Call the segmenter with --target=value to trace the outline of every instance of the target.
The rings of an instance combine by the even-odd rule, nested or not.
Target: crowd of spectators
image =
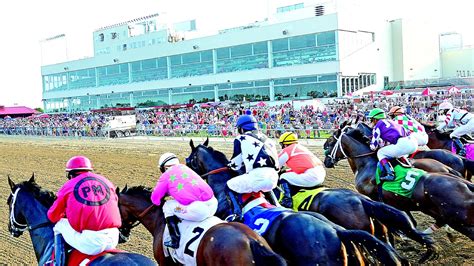
[[[387,110],[393,106],[398,105],[406,107],[407,112],[417,119],[426,122],[436,122],[436,108],[438,104],[447,99],[454,101],[456,106],[472,111],[473,95],[469,94],[461,98],[447,95],[423,96],[402,95],[398,96],[384,96],[374,95],[355,98],[340,98],[332,100],[324,106],[307,105],[295,108],[291,102],[274,106],[269,106],[263,103],[254,106],[235,104],[237,105],[220,105],[203,107],[197,104],[193,107],[180,109],[136,109],[136,134],[151,136],[186,136],[207,135],[228,137],[237,133],[234,126],[238,116],[246,112],[250,112],[256,117],[263,132],[272,137],[277,137],[285,131],[296,131],[301,138],[324,138],[333,130],[337,129],[343,120],[347,120],[356,116],[365,117],[372,108],[379,107]],[[0,134],[17,135],[60,136],[89,137],[103,137],[108,136],[107,123],[111,116],[107,113],[89,112],[82,113],[58,114],[45,114],[24,118],[0,118]]]

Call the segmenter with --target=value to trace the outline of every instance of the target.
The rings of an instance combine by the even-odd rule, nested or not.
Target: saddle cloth
[[[285,212],[292,212],[291,210],[281,207],[270,208],[270,209],[258,205],[245,212],[244,217],[244,223],[260,235],[262,235],[269,229],[271,225],[279,216]]]
[[[172,249],[163,245],[164,249],[165,256],[170,256],[176,261],[184,265],[197,265],[196,259],[197,251],[200,242],[205,233],[212,227],[217,224],[225,222],[217,217],[213,216],[199,222],[183,220],[178,225],[181,235],[179,247],[178,249]],[[170,240],[169,230],[166,225],[163,236],[163,242]]]
[[[75,266],[79,265],[80,266],[84,266],[88,265],[96,259],[108,253],[113,254],[125,252],[120,250],[113,249],[111,250],[107,250],[103,252],[96,255],[87,255],[82,253],[77,250],[74,250],[68,255],[67,260],[67,265],[70,266]]]
[[[405,167],[400,164],[392,164],[394,170],[395,176],[395,180],[391,181],[384,181],[382,185],[383,190],[391,192],[404,197],[411,198],[414,190],[419,180],[426,172],[420,169],[415,168],[411,167]],[[376,184],[378,185],[381,183],[380,178],[381,171],[377,166],[376,175]]]
[[[466,156],[465,156],[467,159],[474,160],[474,142],[470,144],[464,144],[464,147],[466,151]],[[456,148],[454,144],[452,144],[451,152],[455,154],[457,153]]]

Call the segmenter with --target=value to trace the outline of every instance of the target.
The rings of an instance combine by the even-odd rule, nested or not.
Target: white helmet
[[[180,163],[179,160],[175,154],[171,153],[164,153],[160,158],[158,164],[159,169],[160,167],[161,172],[165,172],[166,171],[165,167],[175,165]]]
[[[454,108],[452,104],[450,102],[446,101],[442,102],[439,106],[439,110],[449,110]]]

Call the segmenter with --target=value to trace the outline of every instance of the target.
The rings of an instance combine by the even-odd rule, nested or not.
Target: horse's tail
[[[357,246],[362,248],[374,258],[375,258],[383,265],[409,265],[409,263],[406,259],[402,257],[391,247],[369,234],[368,232],[360,230],[338,230],[338,235],[341,240],[345,246],[349,246],[353,243]],[[363,256],[368,260],[370,259],[364,256],[365,252],[362,252]]]
[[[273,265],[282,266],[287,265],[286,261],[279,255],[264,245],[254,239],[250,239],[250,247],[254,258],[255,264],[257,266]]]

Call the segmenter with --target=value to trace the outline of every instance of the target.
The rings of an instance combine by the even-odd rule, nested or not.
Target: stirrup
[[[179,242],[178,244],[174,244],[172,240],[168,240],[170,241],[165,241],[164,244],[164,246],[169,247],[167,248],[178,249],[179,247]]]
[[[242,217],[237,214],[232,214],[228,216],[224,219],[227,222],[240,222],[242,221]]]

